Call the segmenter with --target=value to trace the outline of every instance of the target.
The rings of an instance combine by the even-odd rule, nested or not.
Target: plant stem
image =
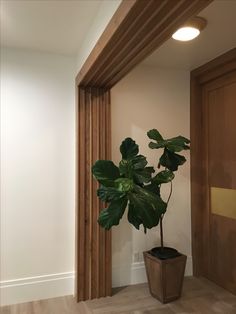
[[[167,207],[172,194],[172,187],[173,189],[172,180],[170,183],[171,187],[170,185],[170,192],[169,196],[167,200]]]
[[[162,219],[163,221],[163,216],[161,216],[160,221],[160,231],[161,245],[162,251],[164,247],[163,238],[163,226]]]
[[[161,245],[162,251],[164,247],[163,232],[163,222],[164,214],[163,214],[160,219],[160,233]],[[170,189],[170,193],[167,200],[166,207],[167,208],[170,198],[172,194],[172,187],[173,189],[172,181],[169,183],[171,184]]]

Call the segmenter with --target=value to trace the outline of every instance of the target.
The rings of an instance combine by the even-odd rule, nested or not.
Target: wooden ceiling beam
[[[76,79],[77,85],[110,88],[113,86],[138,64],[154,51],[168,39],[178,27],[192,17],[196,15],[214,0],[132,0],[124,0],[114,15],[83,66]]]

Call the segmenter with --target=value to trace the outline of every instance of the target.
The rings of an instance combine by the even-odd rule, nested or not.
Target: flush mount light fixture
[[[204,18],[200,17],[195,17],[189,20],[178,29],[172,36],[173,39],[181,41],[189,41],[197,37],[200,33],[206,26],[207,22]]]

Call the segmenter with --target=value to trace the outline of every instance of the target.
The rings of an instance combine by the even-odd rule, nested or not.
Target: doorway
[[[82,300],[111,294],[111,237],[109,233],[100,233],[97,223],[96,218],[100,210],[99,204],[96,200],[96,191],[95,186],[91,184],[91,167],[94,156],[102,152],[99,158],[106,158],[110,153],[110,138],[111,132],[109,122],[106,126],[105,132],[92,132],[97,126],[102,125],[101,121],[110,121],[110,89],[159,46],[157,61],[163,66],[161,55],[165,57],[167,67],[183,66],[190,70],[198,65],[235,46],[233,37],[231,42],[230,34],[232,29],[228,12],[236,12],[217,1],[206,0],[190,1],[150,1],[148,5],[143,1],[137,1],[123,1],[79,73],[76,82],[78,89],[78,134],[82,135],[78,140],[78,191],[79,196],[77,210],[77,258],[76,269],[77,299]],[[193,169],[192,174],[192,189],[193,209],[192,213],[194,258],[194,275],[202,274],[203,254],[203,212],[201,203],[203,190],[202,173],[203,166],[202,151],[201,132],[202,114],[197,104],[201,98],[200,87],[202,83],[212,81],[212,69],[218,72],[217,64],[213,63],[209,66],[205,67],[203,72],[194,71],[192,88],[196,94],[196,104],[192,109],[192,124],[199,132],[192,132],[193,153],[192,158]],[[172,34],[175,29],[192,16],[196,15],[212,2],[212,7],[208,15],[210,23],[200,41],[192,45],[184,44],[172,49],[176,44],[172,41],[166,41]],[[230,30],[221,31],[222,37],[218,36],[217,26],[230,25]],[[97,113],[91,109],[95,103],[101,105]],[[227,12],[224,23],[218,23],[223,21],[222,16],[223,10]],[[93,239],[99,233],[100,237],[97,242]],[[90,149],[84,150],[86,143],[89,143]],[[228,67],[228,56],[223,63]],[[86,132],[86,141],[82,134]],[[201,256],[199,261],[194,257]],[[107,286],[105,290],[99,288]],[[226,42],[221,38],[230,40]],[[166,40],[165,49],[163,44]],[[100,277],[101,273],[106,275]],[[187,239],[190,240],[190,234]]]
[[[174,31],[186,21],[209,5],[213,0],[154,1],[133,0],[135,1],[122,1],[120,5],[76,77],[77,95],[77,180],[76,249],[76,294],[79,301],[111,295],[111,268],[112,264],[111,253],[111,233],[101,229],[97,223],[98,215],[102,207],[100,202],[98,202],[96,192],[97,186],[92,182],[91,167],[96,159],[109,159],[111,151],[110,108],[110,89],[157,48],[170,38]]]

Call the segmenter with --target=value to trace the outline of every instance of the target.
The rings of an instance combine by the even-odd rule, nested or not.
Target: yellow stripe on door
[[[220,215],[226,217],[234,219],[236,219],[236,190],[234,189],[228,189],[215,187],[211,187],[211,212],[214,214]]]

